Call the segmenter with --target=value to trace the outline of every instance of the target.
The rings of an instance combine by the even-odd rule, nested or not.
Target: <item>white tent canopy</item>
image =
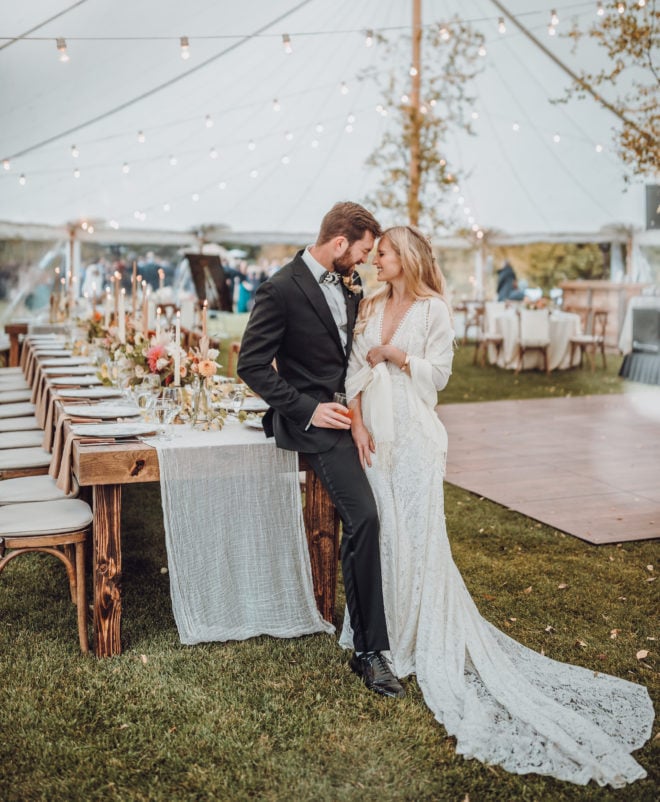
[[[195,0],[186,4],[167,0],[35,0],[4,5],[0,35],[0,158],[10,159],[9,169],[0,169],[0,221],[62,225],[80,220],[102,220],[114,229],[140,228],[197,231],[204,225],[221,224],[234,231],[313,232],[327,208],[338,199],[361,200],[381,179],[363,164],[392,120],[378,113],[379,89],[357,77],[367,66],[407,71],[410,63],[384,64],[380,45],[365,47],[365,31],[373,30],[394,38],[410,31],[412,6],[408,0],[252,0]],[[617,119],[590,99],[553,106],[568,84],[568,77],[510,24],[505,35],[497,33],[498,10],[488,0],[425,0],[423,24],[448,20],[453,13],[473,22],[486,34],[485,68],[475,82],[477,136],[453,135],[446,148],[449,164],[469,172],[460,193],[479,226],[511,233],[597,231],[610,224],[644,227],[644,192],[639,182],[626,192],[623,168],[610,147]],[[568,41],[547,35],[549,5],[511,0],[506,6],[574,70],[595,54],[587,43],[572,55]],[[559,34],[576,18],[584,28],[595,18],[596,2],[562,6]],[[69,62],[59,62],[55,37],[65,37]],[[189,37],[189,59],[181,59],[181,36]],[[293,52],[285,53],[284,35],[289,35]],[[423,52],[430,69],[434,54]]]

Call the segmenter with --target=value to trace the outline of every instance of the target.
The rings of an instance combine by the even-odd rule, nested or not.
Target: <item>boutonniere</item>
[[[348,291],[355,295],[362,295],[362,286],[359,284],[354,282],[353,277],[354,274],[350,276],[345,276],[341,279],[344,285]]]

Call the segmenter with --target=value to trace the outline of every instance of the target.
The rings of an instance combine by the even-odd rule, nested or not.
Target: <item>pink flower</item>
[[[167,358],[166,350],[163,345],[156,344],[150,347],[147,351],[146,356],[150,371],[150,372],[154,373],[158,372],[158,362],[160,359]]]

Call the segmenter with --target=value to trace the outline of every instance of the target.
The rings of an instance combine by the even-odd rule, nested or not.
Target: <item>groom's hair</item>
[[[362,238],[367,231],[371,232],[376,239],[382,234],[380,226],[372,214],[361,205],[351,202],[337,202],[324,217],[321,224],[316,244],[321,245],[338,236],[345,236],[350,245]]]

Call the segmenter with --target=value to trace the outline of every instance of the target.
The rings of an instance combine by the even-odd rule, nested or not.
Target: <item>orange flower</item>
[[[198,364],[198,370],[199,374],[205,378],[211,377],[217,373],[218,367],[217,363],[215,361],[208,359],[204,360],[200,360]]]

